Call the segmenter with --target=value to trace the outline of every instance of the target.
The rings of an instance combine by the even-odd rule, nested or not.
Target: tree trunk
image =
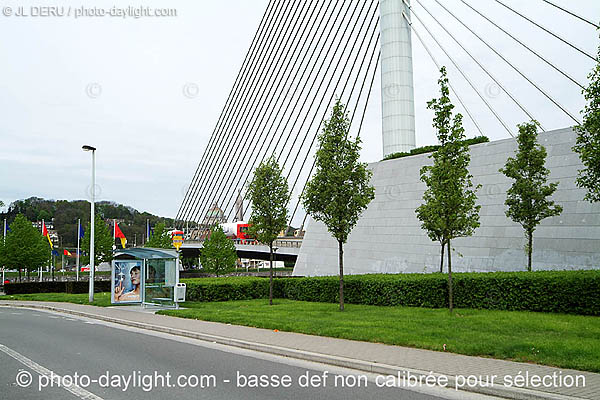
[[[27,280],[29,283],[30,279],[30,271],[27,267],[26,272],[27,276]]]
[[[273,299],[273,242],[271,242],[269,246],[270,250],[270,254],[269,281],[269,305],[273,305],[272,297]]]
[[[528,233],[528,271],[531,272],[532,270],[532,255],[533,237],[533,233],[534,232],[530,231]]]
[[[445,245],[442,241],[441,250],[441,254],[440,269],[440,273],[443,273],[443,269],[444,255],[444,249]]]
[[[21,274],[22,270],[21,268],[18,269],[19,275],[19,283],[23,282],[22,281],[22,276],[21,278],[22,272]]]
[[[448,249],[448,287],[449,305],[449,309],[452,314],[453,311],[453,285],[452,278],[451,257],[451,244],[449,239],[447,243]]]
[[[339,284],[340,284],[339,288],[340,310],[340,311],[344,311],[344,306],[343,285],[344,281],[343,280],[343,245],[342,241],[338,241],[339,247]]]

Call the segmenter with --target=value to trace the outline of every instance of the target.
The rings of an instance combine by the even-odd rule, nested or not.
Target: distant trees
[[[172,239],[169,235],[164,223],[159,223],[154,227],[154,232],[146,242],[144,247],[159,248],[165,248],[169,249],[173,247]]]
[[[24,270],[29,272],[48,265],[51,253],[51,249],[47,239],[40,233],[24,215],[18,214],[15,219],[10,225],[10,230],[7,234],[4,245],[0,244],[0,264],[12,269],[18,269],[19,273],[19,282],[21,279],[21,272]]]
[[[217,277],[229,269],[234,268],[237,261],[237,255],[235,246],[232,240],[226,237],[222,228],[217,225],[211,231],[210,235],[203,243],[203,247],[200,254],[200,261],[204,270],[215,273]]]
[[[533,234],[537,226],[543,219],[560,214],[562,210],[561,206],[548,199],[557,189],[558,183],[546,184],[550,171],[545,167],[546,149],[537,142],[537,121],[519,125],[519,134],[517,138],[518,148],[514,157],[508,158],[504,168],[500,169],[503,174],[515,181],[508,191],[505,203],[508,207],[505,215],[523,226],[528,242],[527,248],[528,260],[528,271],[532,271]]]
[[[471,236],[476,228],[480,226],[479,219],[480,206],[476,204],[477,197],[475,192],[476,188],[472,183],[472,176],[468,170],[470,159],[469,149],[465,139],[461,113],[452,116],[453,105],[450,100],[447,74],[444,66],[441,70],[441,77],[438,81],[441,92],[441,98],[428,101],[428,108],[433,110],[435,114],[433,125],[436,131],[440,146],[430,157],[433,161],[433,166],[426,166],[421,169],[421,180],[428,186],[423,196],[424,203],[416,209],[417,216],[431,239],[439,241],[442,247],[447,244],[449,310],[453,311],[453,291],[451,253],[451,240],[458,237]]]
[[[254,177],[248,188],[248,196],[252,205],[252,212],[249,222],[249,233],[260,242],[269,245],[270,259],[269,277],[270,282],[269,287],[269,304],[272,305],[273,291],[273,243],[277,238],[280,232],[287,228],[288,216],[288,211],[287,207],[290,196],[287,182],[275,158],[272,156],[257,167],[254,172]]]
[[[589,84],[583,91],[584,96],[587,103],[583,113],[583,124],[574,127],[578,134],[573,150],[578,153],[584,167],[579,173],[576,182],[579,187],[588,189],[584,199],[590,202],[596,202],[600,201],[600,62],[597,62],[595,67],[588,77],[590,81]],[[600,60],[600,48],[599,46],[598,55]]]
[[[359,162],[361,143],[360,138],[352,139],[348,137],[350,123],[344,106],[338,98],[333,108],[331,116],[324,124],[323,130],[319,135],[319,149],[316,153],[316,172],[306,186],[302,201],[305,209],[314,219],[323,222],[338,243],[339,269],[339,291],[340,311],[344,311],[344,294],[343,245],[347,240],[350,233],[362,213],[375,196],[373,186],[370,185],[371,171],[367,169],[367,164]]]
[[[102,262],[108,262],[112,260],[113,256],[113,247],[114,241],[111,233],[104,221],[100,215],[96,215],[95,220],[94,249],[95,249],[94,258],[94,266],[98,266]],[[82,263],[90,263],[90,223],[88,222],[81,245],[82,250],[87,253],[81,257]]]
[[[17,200],[11,203],[6,212],[0,214],[0,219],[6,218],[9,223],[13,221],[17,214],[22,213],[31,221],[45,219],[47,224],[52,221],[55,231],[61,239],[62,246],[75,247],[77,243],[77,220],[81,219],[82,224],[90,220],[90,205],[88,201],[80,200],[71,201],[63,200],[48,200],[36,197],[32,197],[24,200]],[[114,219],[123,220],[127,229],[128,238],[131,243],[137,236],[137,243],[141,243],[146,234],[146,222],[153,226],[160,222],[164,222],[167,227],[173,224],[173,219],[164,218],[145,212],[139,212],[131,207],[106,201],[96,202],[96,213],[101,215],[103,220]]]

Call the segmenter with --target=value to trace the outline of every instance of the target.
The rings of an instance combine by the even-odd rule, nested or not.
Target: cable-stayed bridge
[[[340,98],[347,106],[352,123],[350,135],[364,137],[365,115],[370,104],[381,104],[381,131],[383,156],[416,147],[415,115],[423,112],[426,104],[415,104],[414,69],[423,67],[414,63],[414,53],[426,54],[431,67],[447,66],[451,80],[451,95],[458,111],[465,114],[468,136],[489,135],[491,119],[494,131],[507,138],[516,136],[516,121],[537,120],[544,131],[580,123],[579,110],[563,100],[568,95],[578,94],[586,84],[585,76],[597,61],[592,39],[600,12],[592,3],[585,14],[558,0],[531,0],[527,2],[504,0],[360,0],[307,0],[299,1],[271,0],[267,6],[228,97],[176,216],[179,227],[187,228],[188,239],[200,241],[214,222],[246,221],[251,211],[244,196],[256,165],[273,154],[283,169],[293,194],[289,206],[292,216],[288,225],[299,227],[300,236],[306,218],[299,199],[313,169],[316,138],[336,99]],[[590,31],[590,37],[574,38],[565,33],[564,26],[576,26]],[[512,48],[516,48],[527,57],[527,65],[513,55]],[[538,9],[553,15],[552,24],[537,14]],[[531,65],[543,66],[546,75],[536,74]],[[513,18],[496,18],[500,9]]]

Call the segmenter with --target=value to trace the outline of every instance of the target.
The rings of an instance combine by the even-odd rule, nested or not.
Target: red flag
[[[115,221],[115,237],[120,239],[121,241],[122,247],[125,248],[126,241],[126,237],[125,236],[122,232],[118,226],[118,225]]]
[[[64,255],[68,256],[72,256],[72,255],[68,250],[64,249]]]
[[[53,247],[48,231],[45,225],[45,222],[43,221],[42,229],[43,233],[42,231],[43,236],[45,236],[48,240],[51,247]]]

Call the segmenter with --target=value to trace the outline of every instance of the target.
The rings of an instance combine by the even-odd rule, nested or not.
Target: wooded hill
[[[68,201],[64,200],[48,200],[34,197],[23,200],[18,200],[10,204],[7,213],[0,213],[1,224],[5,217],[9,225],[19,213],[24,214],[31,222],[44,220],[52,223],[59,236],[61,243],[55,243],[56,246],[65,247],[75,247],[77,243],[77,220],[81,218],[81,223],[84,229],[87,229],[90,218],[90,203],[85,200]],[[95,212],[106,220],[117,219],[120,227],[127,239],[129,244],[133,245],[136,235],[138,247],[141,243],[146,234],[146,221],[149,220],[151,228],[160,222],[164,222],[168,228],[173,225],[173,219],[160,217],[146,212],[140,212],[131,207],[107,201],[96,202]]]

